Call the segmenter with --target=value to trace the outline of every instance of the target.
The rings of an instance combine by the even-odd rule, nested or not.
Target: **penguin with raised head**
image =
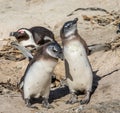
[[[74,104],[72,103],[78,102],[77,96],[76,94],[78,91],[83,92],[86,94],[85,98],[80,101],[81,104],[84,104],[89,102],[91,94],[92,88],[93,78],[93,74],[91,66],[87,56],[86,45],[83,41],[83,40],[78,33],[77,28],[77,24],[78,18],[74,18],[76,19],[69,21],[65,23],[61,29],[60,33],[62,41],[63,47],[63,51],[65,66],[66,77],[67,81],[71,96],[67,103]]]
[[[24,78],[23,83],[24,81],[23,90],[23,97],[27,106],[30,107],[31,107],[31,98],[37,98],[42,97],[43,99],[42,103],[44,107],[48,108],[50,107],[49,104],[48,100],[50,91],[51,78],[51,74],[58,61],[58,58],[63,59],[63,56],[61,47],[57,43],[53,42],[49,42],[40,47],[35,56],[30,62],[28,65],[24,75]]]
[[[10,36],[14,36],[16,38],[20,45],[27,47],[31,46],[33,47],[37,47],[42,45],[47,42],[50,42],[54,40],[54,36],[53,32],[46,28],[40,26],[36,26],[28,29],[26,28],[21,28],[14,32],[12,32],[11,31]]]

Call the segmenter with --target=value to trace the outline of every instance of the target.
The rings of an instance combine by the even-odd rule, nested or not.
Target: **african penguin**
[[[76,19],[69,21],[65,23],[61,29],[60,34],[63,46],[63,53],[64,57],[65,69],[67,81],[71,96],[69,100],[66,103],[72,104],[76,102],[78,102],[76,93],[79,91],[82,92],[84,92],[86,95],[84,99],[79,102],[82,104],[84,104],[89,102],[92,89],[93,77],[92,69],[87,56],[86,46],[82,39],[78,33],[77,28],[77,24],[78,18],[74,18]]]
[[[30,51],[23,46],[22,46],[17,42],[12,42],[11,45],[21,51],[22,53],[29,61],[30,62],[34,57]],[[56,80],[56,76],[53,71],[51,81],[51,88],[55,87],[55,82],[57,81],[61,81],[57,79]],[[19,89],[22,93],[24,83],[23,80],[24,82],[24,77],[23,75],[20,81],[17,86],[18,86]],[[36,54],[39,49],[40,48],[41,48],[40,46],[36,52]],[[54,43],[58,44],[60,46],[55,40]]]
[[[54,40],[54,34],[51,32],[53,31],[51,31],[46,28],[40,26],[36,26],[34,27],[33,27],[29,29],[25,28],[21,28],[19,29],[15,32],[11,32],[10,35],[10,36],[14,36],[21,45],[27,47],[25,46],[30,46],[37,47],[47,42],[50,42]]]
[[[38,49],[38,51],[34,58],[32,59],[28,65],[24,75],[24,79],[23,92],[23,97],[27,106],[30,107],[31,105],[31,98],[37,98],[42,97],[43,99],[42,103],[44,107],[49,108],[50,106],[48,102],[49,95],[50,91],[51,77],[51,73],[56,65],[58,61],[58,58],[62,59],[63,57],[62,50],[60,46],[56,43],[54,42],[50,42],[45,44]]]

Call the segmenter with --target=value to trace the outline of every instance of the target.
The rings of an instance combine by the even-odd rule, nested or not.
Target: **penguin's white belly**
[[[24,98],[30,98],[31,94],[34,97],[38,98],[40,96],[48,96],[49,94],[50,89],[51,77],[51,73],[55,64],[53,63],[51,66],[51,62],[40,61],[36,61],[29,69],[27,73],[26,72],[26,76],[24,82]]]
[[[67,76],[67,81],[70,89],[73,90],[83,90],[88,89],[86,90],[91,90],[92,84],[92,70],[88,60],[87,55],[83,46],[81,43],[75,42],[77,43],[72,43],[64,47],[64,56],[68,64],[69,72],[66,72],[70,74],[65,76]],[[72,77],[69,77],[70,76]]]

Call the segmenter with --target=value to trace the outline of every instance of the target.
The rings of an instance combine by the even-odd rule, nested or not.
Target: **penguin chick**
[[[33,27],[29,29],[25,28],[21,28],[19,29],[15,32],[11,32],[10,35],[10,36],[14,36],[16,38],[20,45],[27,47],[31,46],[33,47],[37,47],[44,44],[44,43],[53,41],[54,39],[54,34],[52,33],[53,32],[43,27],[39,26],[34,26],[36,27]]]
[[[66,103],[72,104],[76,102],[78,102],[76,93],[79,91],[82,92],[84,92],[86,95],[84,99],[79,102],[82,104],[84,104],[89,102],[92,89],[93,77],[92,69],[88,59],[87,54],[86,48],[82,39],[78,33],[77,28],[77,24],[78,18],[75,18],[74,20],[66,22],[63,26],[60,32],[61,37],[63,46],[63,53],[64,57],[65,69],[67,81],[71,96],[69,100]]]
[[[11,45],[21,51],[24,56],[30,61],[34,58],[34,57],[30,51],[23,46],[22,47],[19,43],[15,42],[12,42]],[[24,83],[23,80],[24,82],[24,75],[21,79],[19,84],[18,85],[19,90],[22,92],[23,87]],[[51,73],[53,74],[51,79],[52,79],[51,84],[51,86],[52,88],[57,80],[55,75],[54,74],[55,73]],[[39,51],[40,46],[38,49]],[[55,43],[57,43],[56,41]]]
[[[23,97],[27,106],[30,107],[31,105],[31,98],[37,98],[42,97],[43,99],[42,103],[44,107],[49,108],[50,108],[49,102],[48,101],[50,90],[51,78],[51,74],[58,61],[58,58],[63,59],[62,53],[62,49],[61,48],[57,43],[53,42],[49,42],[49,43],[44,44],[38,51],[34,58],[32,59],[28,65],[24,75],[24,79],[23,92]]]

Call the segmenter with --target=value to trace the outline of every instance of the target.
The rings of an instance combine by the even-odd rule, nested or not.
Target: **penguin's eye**
[[[72,25],[72,23],[69,23],[65,25],[65,28],[70,28]]]
[[[54,46],[52,50],[54,51],[52,52],[58,52],[58,51]]]
[[[71,25],[66,25],[65,28],[69,28],[70,26]]]

